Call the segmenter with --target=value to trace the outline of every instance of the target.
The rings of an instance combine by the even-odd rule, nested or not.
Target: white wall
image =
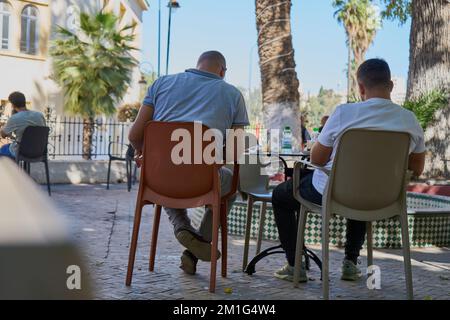
[[[20,91],[24,93],[27,98],[32,104],[32,108],[38,110],[43,110],[47,103],[47,90],[43,86],[43,84],[49,81],[45,79],[47,73],[45,61],[32,60],[28,59],[4,56],[0,56],[0,99],[6,99],[12,91]]]
[[[63,96],[59,87],[49,77],[52,72],[52,62],[46,53],[42,55],[34,57],[33,56],[25,57],[17,52],[13,52],[6,54],[0,51],[0,100],[6,99],[11,92],[16,91],[22,91],[31,103],[33,109],[39,110],[43,110],[49,106],[55,108],[58,114],[63,114]],[[41,24],[47,26],[44,28],[49,30],[50,40],[55,39],[55,26],[60,25],[66,28],[69,27],[71,19],[70,9],[77,8],[83,11],[92,13],[99,9],[103,2],[99,0],[55,0],[50,2],[50,7],[46,6],[49,1],[36,1],[41,5],[42,17]],[[134,46],[140,48],[142,43],[142,10],[136,0],[126,0],[127,13],[124,19],[124,23],[139,22],[136,30],[137,38]],[[141,75],[138,66],[133,73],[133,81],[125,97],[123,102],[133,103],[138,101],[141,89],[139,83]],[[12,38],[16,40],[19,39],[20,28],[19,17],[13,27],[12,34]],[[115,11],[118,13],[120,0],[111,0],[111,3],[117,7]],[[142,56],[140,51],[136,51],[133,55],[140,61]],[[22,3],[22,1],[15,0],[11,0],[14,7]],[[42,45],[45,49],[48,44],[46,40],[42,40]]]

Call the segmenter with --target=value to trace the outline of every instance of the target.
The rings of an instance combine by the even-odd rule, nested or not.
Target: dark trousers
[[[300,204],[293,196],[293,183],[291,179],[278,185],[273,192],[272,204],[281,244],[285,252],[288,263],[293,267],[295,262],[295,251],[298,223],[297,225],[296,213],[300,208]],[[347,219],[347,225],[345,251],[346,259],[356,262],[365,239],[366,229],[366,223]],[[316,204],[322,205],[322,195],[313,187],[312,180],[313,175],[311,171],[303,173],[299,188],[300,188],[300,194],[304,199]]]

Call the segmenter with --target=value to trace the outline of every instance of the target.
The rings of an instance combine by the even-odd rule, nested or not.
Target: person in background
[[[348,129],[356,128],[393,131],[410,133],[410,151],[408,168],[418,177],[422,174],[425,162],[425,154],[424,133],[414,113],[392,102],[391,95],[394,85],[391,79],[391,74],[389,66],[383,59],[371,59],[364,62],[357,71],[357,80],[362,101],[357,103],[349,103],[338,106],[327,122],[311,151],[311,162],[316,165],[323,166],[329,170],[332,169],[333,161],[341,135]],[[274,273],[276,278],[292,281],[294,268],[297,231],[296,211],[298,211],[300,206],[293,196],[293,187],[298,188],[303,199],[322,206],[322,197],[329,177],[320,170],[316,170],[311,174],[303,176],[299,185],[294,186],[291,179],[275,187],[272,200],[273,208],[281,244],[286,254],[287,264]],[[366,223],[348,219],[346,232],[345,255],[342,266],[342,280],[355,281],[360,278],[361,272],[357,266],[357,262],[366,234]],[[302,262],[300,282],[307,282],[307,277],[305,267]]]
[[[307,120],[305,116],[303,115],[300,116],[301,132],[302,146],[302,150],[305,149],[306,145],[307,145],[307,141],[309,141],[311,140],[311,136],[306,127]]]
[[[40,112],[28,110],[26,107],[26,98],[24,94],[20,92],[12,92],[9,97],[8,100],[11,104],[13,108],[12,114],[5,126],[0,129],[0,134],[2,138],[14,138],[12,143],[3,145],[0,149],[0,156],[4,156],[15,159],[22,136],[26,128],[30,126],[46,126],[45,116]]]
[[[325,125],[329,118],[329,117],[330,116],[326,115],[322,117],[321,120],[321,126],[319,128],[319,133],[321,133]]]

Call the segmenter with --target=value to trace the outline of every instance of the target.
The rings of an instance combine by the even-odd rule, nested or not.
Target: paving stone
[[[153,208],[149,206],[145,208],[142,217],[141,228],[132,286],[126,288],[125,283],[129,246],[133,224],[136,190],[128,193],[125,185],[113,185],[109,191],[102,185],[86,185],[74,186],[54,185],[52,198],[66,219],[68,231],[85,255],[88,270],[84,270],[85,274],[90,274],[95,284],[95,299],[224,299],[228,300],[241,299],[259,300],[264,299],[322,299],[320,272],[314,264],[308,275],[314,280],[295,288],[289,283],[273,278],[273,272],[285,263],[284,255],[272,255],[259,262],[254,275],[248,276],[240,271],[243,252],[242,237],[229,236],[228,279],[220,278],[220,262],[218,266],[217,289],[215,294],[208,293],[209,279],[209,263],[199,262],[197,275],[193,276],[185,275],[179,268],[179,257],[183,250],[176,240],[166,215],[162,214],[154,274],[148,271],[150,236],[153,220]],[[335,299],[405,299],[405,289],[402,251],[395,249],[374,250],[374,261],[381,269],[381,290],[369,290],[366,286],[366,277],[355,283],[340,281],[340,270],[343,253],[343,248],[330,247],[330,280],[331,296]],[[421,300],[429,295],[433,300],[442,299],[450,300],[449,281],[450,272],[444,267],[450,265],[450,248],[421,248],[412,250],[415,298]],[[362,250],[361,268],[364,275],[366,269],[366,253]],[[274,246],[275,242],[263,241],[263,248]],[[320,257],[320,247],[314,246],[310,248]],[[224,288],[233,288],[232,294],[225,293]],[[255,251],[254,241],[250,249],[251,256]]]

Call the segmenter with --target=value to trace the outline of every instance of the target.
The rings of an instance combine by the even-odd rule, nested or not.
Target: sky
[[[181,7],[172,14],[171,40],[169,64],[169,73],[176,73],[195,66],[198,56],[203,52],[209,50],[219,50],[226,56],[228,69],[226,79],[231,84],[245,88],[261,86],[256,45],[255,0],[178,0]],[[331,0],[292,0],[291,18],[294,49],[295,53],[296,69],[304,93],[316,94],[321,86],[341,92],[346,91],[346,76],[347,52],[345,31],[335,18]],[[391,66],[393,76],[407,78],[408,66],[410,21],[401,26],[398,22],[384,21],[382,29],[378,33],[373,44],[367,53],[366,58],[380,57],[385,59]],[[144,31],[143,48],[145,69],[152,69],[157,73],[158,37],[158,0],[149,0],[150,8],[144,15]],[[161,0],[161,74],[165,74],[168,20],[167,0]]]

